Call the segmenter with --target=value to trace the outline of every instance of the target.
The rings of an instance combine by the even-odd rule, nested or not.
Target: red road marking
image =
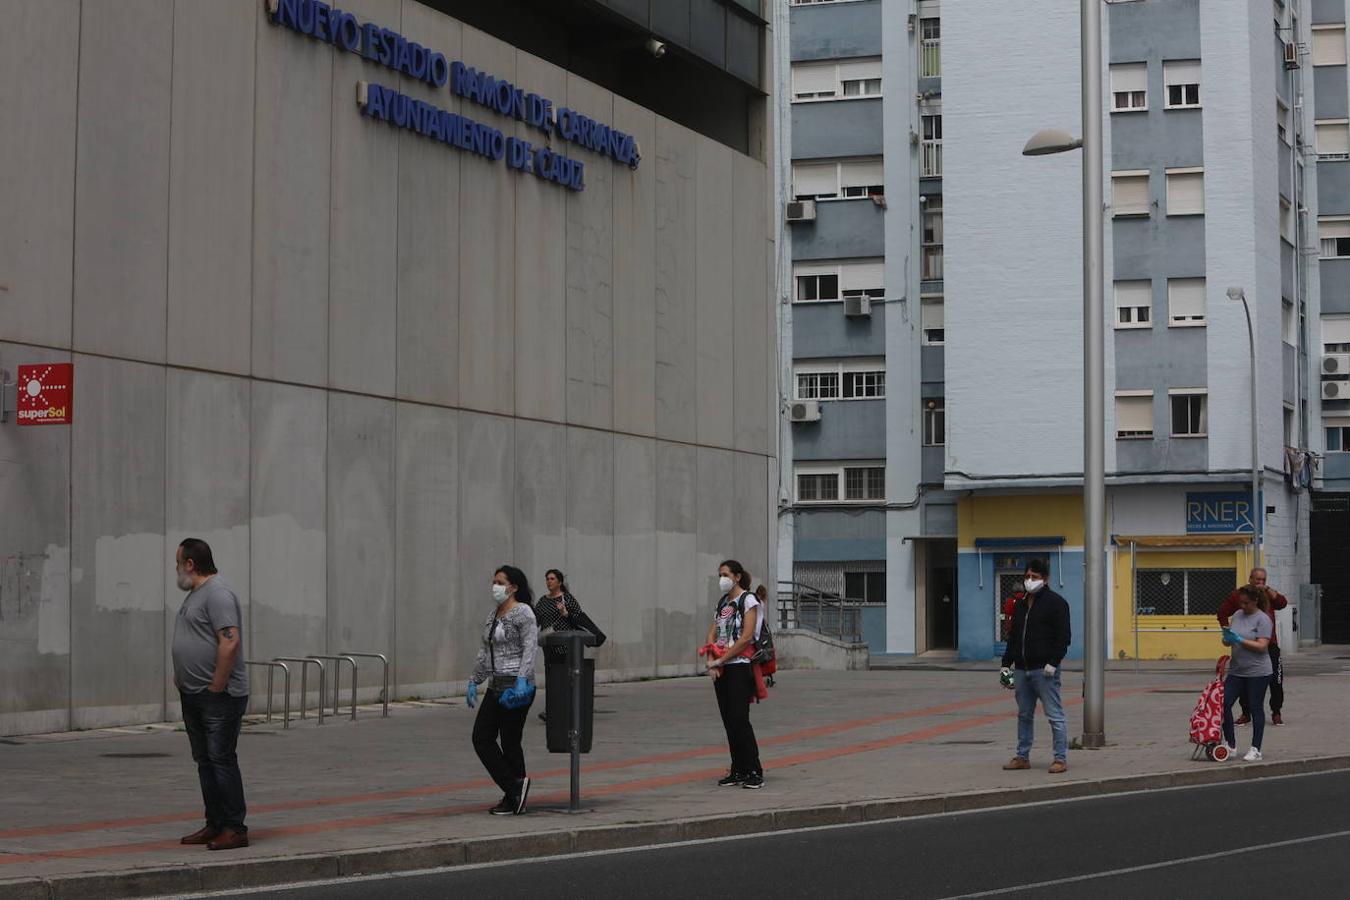
[[[1015,713],[1005,712],[951,722],[892,737],[833,748],[790,755],[772,760],[772,767],[784,768],[908,744],[1005,720]],[[363,817],[251,830],[250,835],[256,839],[313,834],[383,825],[423,818],[480,812],[485,808],[481,803]],[[177,841],[150,842],[41,852],[32,854],[0,856],[0,866],[51,859],[84,858],[121,855],[180,847]],[[724,773],[720,768],[640,779],[588,788],[588,796],[607,796],[678,785],[711,778]],[[1150,687],[1126,689],[1107,693],[1107,697],[1120,697],[1154,690]],[[538,798],[546,803],[568,800],[567,792],[555,792]],[[920,711],[875,718],[882,720],[912,717]],[[1080,705],[1083,701],[1081,697],[1065,701],[1065,706]],[[688,756],[702,755],[704,751],[689,751]],[[963,705],[977,705],[979,701],[963,701]]]
[[[490,779],[483,778],[463,782],[342,796],[250,805],[252,815],[421,797],[494,786]],[[859,719],[827,724],[760,740],[761,746],[773,746],[816,737],[822,737],[885,723],[942,714],[1007,700],[1006,693]],[[60,835],[99,830],[108,830],[195,820],[201,817],[201,811],[192,811],[122,819],[35,826],[0,831],[0,840],[27,837]],[[725,754],[726,748],[720,745],[586,765],[587,772],[607,771]],[[532,775],[533,780],[569,776],[569,769],[559,768]]]

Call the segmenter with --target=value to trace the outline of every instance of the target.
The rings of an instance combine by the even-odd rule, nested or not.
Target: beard
[[[191,575],[178,575],[176,583],[179,590],[188,591],[193,588],[193,583]]]

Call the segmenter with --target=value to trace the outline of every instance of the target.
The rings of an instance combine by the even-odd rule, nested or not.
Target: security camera
[[[646,51],[653,57],[659,59],[665,55],[667,48],[665,43],[655,38],[649,38],[644,45]]]

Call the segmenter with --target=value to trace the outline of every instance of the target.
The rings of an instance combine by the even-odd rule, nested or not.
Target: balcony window
[[[920,77],[939,77],[941,73],[940,34],[940,18],[922,18],[920,22],[921,43],[920,52]]]
[[[940,177],[942,173],[942,118],[940,114],[922,116],[921,155],[921,177]]]

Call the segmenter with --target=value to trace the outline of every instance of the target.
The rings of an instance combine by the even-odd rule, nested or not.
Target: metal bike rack
[[[272,720],[274,673],[275,669],[280,669],[283,673],[283,729],[289,729],[290,711],[289,699],[290,683],[290,671],[286,663],[278,661],[260,661],[246,660],[246,666],[262,666],[267,668],[267,698],[265,720],[269,724]]]
[[[293,662],[301,664],[301,690],[300,719],[307,718],[307,674],[309,665],[314,665],[319,670],[319,702],[317,706],[318,712],[318,724],[322,726],[324,715],[324,704],[326,692],[326,670],[321,660],[310,657],[275,657],[274,662]]]
[[[314,654],[310,658],[316,660],[330,660],[334,661],[333,698],[333,716],[339,715],[340,698],[340,668],[343,661],[347,662],[351,667],[351,718],[354,722],[357,717],[357,662],[349,655],[336,655]],[[321,693],[321,707],[323,698]]]
[[[389,717],[389,662],[385,654],[369,652],[342,651],[342,655],[348,657],[370,658],[380,660],[383,667],[383,683],[382,694],[383,712],[382,717]]]

